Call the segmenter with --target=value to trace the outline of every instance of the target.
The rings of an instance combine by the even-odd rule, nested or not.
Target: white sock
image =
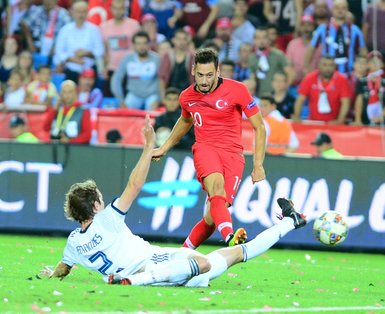
[[[284,236],[289,232],[294,229],[295,229],[293,219],[288,217],[284,217],[280,222],[259,234],[255,238],[249,242],[241,245],[244,251],[244,261],[251,259],[263,253],[276,243]]]
[[[128,276],[128,278],[132,285],[150,285],[155,283],[166,282],[170,282],[177,283],[192,277],[193,276],[199,275],[199,267],[197,261],[192,258],[190,259],[185,259],[172,261],[163,265],[154,268],[148,271]]]
[[[227,262],[225,258],[219,253],[215,251],[206,256],[208,259],[210,263],[211,267],[210,271],[209,271],[205,273],[194,277],[187,282],[185,286],[190,287],[207,287],[209,283],[210,280],[215,278],[219,276],[225,272],[228,268]]]

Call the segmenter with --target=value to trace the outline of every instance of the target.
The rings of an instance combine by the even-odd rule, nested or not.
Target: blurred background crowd
[[[0,123],[12,129],[23,125],[20,132],[8,132],[14,139],[28,131],[28,121],[18,114],[5,118],[4,113],[20,111],[45,112],[40,128],[50,134],[49,140],[74,143],[92,143],[94,117],[101,110],[114,110],[118,116],[123,109],[153,112],[159,145],[165,139],[180,114],[178,94],[193,82],[191,67],[194,61],[194,51],[201,46],[218,50],[221,76],[243,82],[259,103],[268,133],[268,154],[281,154],[295,151],[300,144],[292,127],[293,122],[312,121],[333,125],[368,126],[381,129],[384,121],[385,81],[384,71],[385,37],[380,30],[385,30],[385,0],[193,0],[91,0],[87,2],[70,0],[0,0],[1,29],[0,76],[0,107],[3,117]],[[117,128],[106,134],[105,142],[121,142],[122,136]],[[179,148],[190,148],[195,135],[191,131]],[[331,143],[331,138],[326,134],[319,137]],[[29,132],[31,136],[23,138],[41,140]]]

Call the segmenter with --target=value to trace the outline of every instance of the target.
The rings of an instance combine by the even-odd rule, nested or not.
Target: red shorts
[[[192,148],[194,163],[198,180],[201,184],[204,190],[203,179],[209,175],[216,172],[223,174],[225,184],[226,200],[231,205],[235,196],[241,181],[245,163],[244,155],[240,153],[232,153],[219,148],[211,147],[213,146],[207,144],[195,143]]]

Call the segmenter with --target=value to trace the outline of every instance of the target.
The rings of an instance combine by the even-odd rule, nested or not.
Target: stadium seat
[[[65,79],[65,74],[63,73],[52,73],[51,77],[51,81],[55,86],[58,92],[60,92],[61,84]]]
[[[101,108],[106,109],[110,109],[119,108],[119,100],[113,97],[104,97],[101,106]]]
[[[43,65],[49,65],[49,57],[47,56],[42,55],[38,53],[34,53],[32,54],[33,62],[33,66],[35,70],[38,70],[39,67]]]

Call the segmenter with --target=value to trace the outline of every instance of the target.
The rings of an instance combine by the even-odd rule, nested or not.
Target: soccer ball
[[[340,213],[333,211],[327,211],[315,220],[313,227],[313,233],[316,239],[322,243],[329,246],[334,246],[343,242],[346,238],[349,230],[348,226],[343,217]]]

